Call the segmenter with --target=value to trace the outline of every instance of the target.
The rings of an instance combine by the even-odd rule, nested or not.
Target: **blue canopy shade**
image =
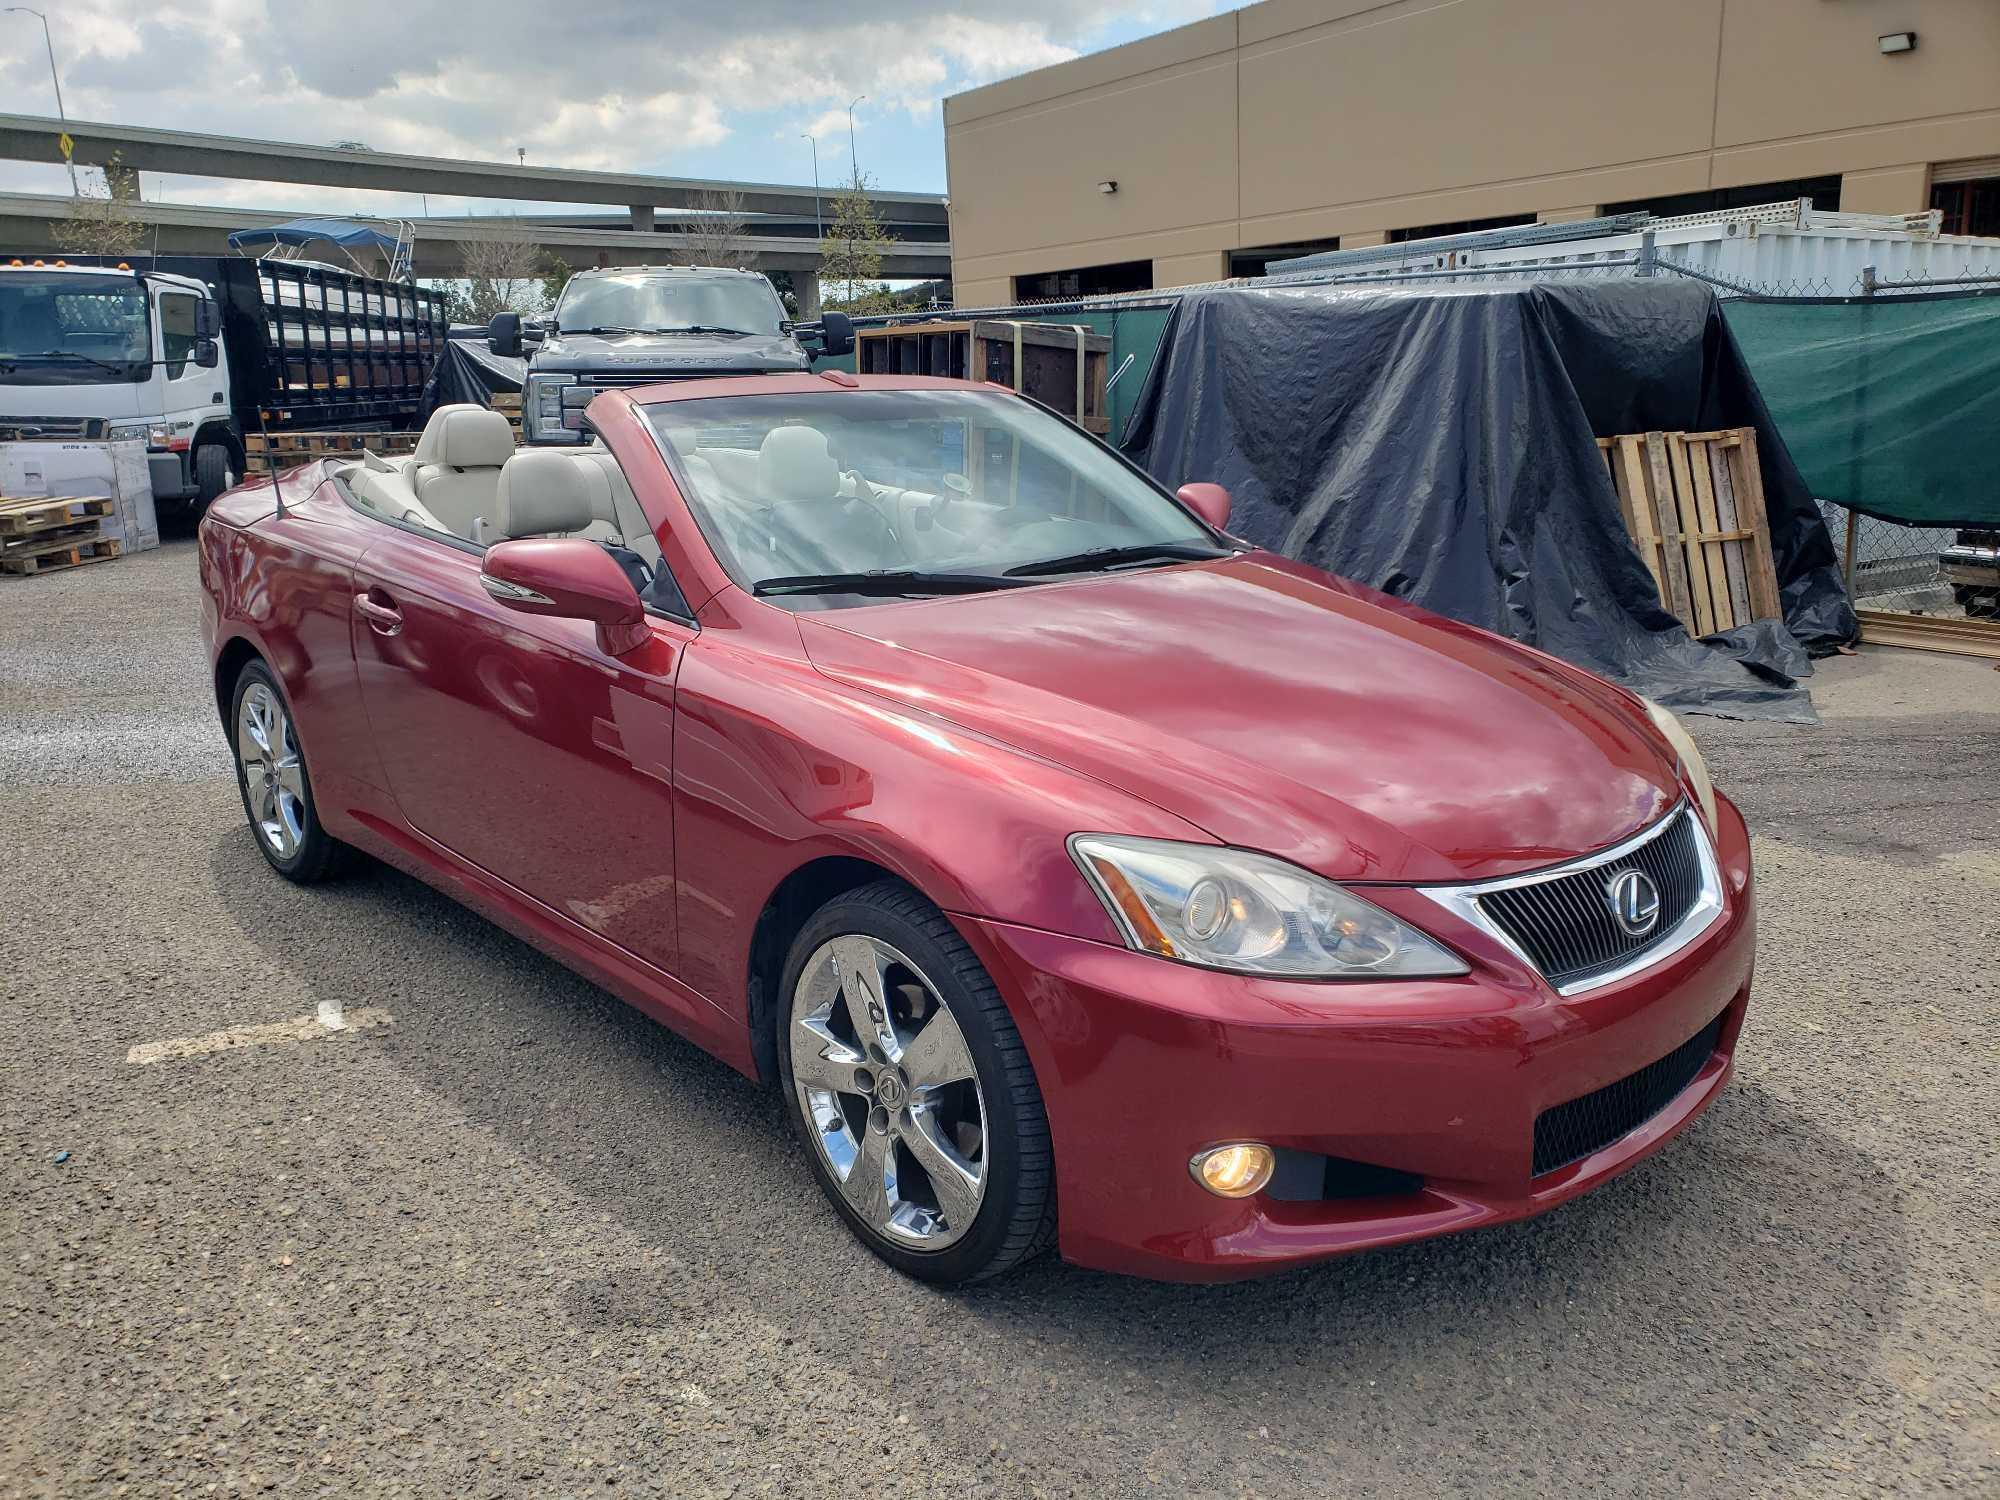
[[[273,226],[231,232],[227,240],[232,249],[248,249],[274,245],[303,246],[314,241],[325,240],[349,249],[373,248],[393,257],[397,247],[396,239],[378,230],[349,220],[310,217],[297,219]]]

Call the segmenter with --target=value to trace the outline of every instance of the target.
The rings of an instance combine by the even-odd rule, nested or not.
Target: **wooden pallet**
[[[1111,338],[1083,327],[1024,321],[976,320],[887,325],[856,330],[856,369],[861,374],[911,374],[994,382],[1018,390],[1072,418],[1085,429],[1101,436],[1109,433],[1109,412],[1106,397]]]
[[[1694,637],[1702,637],[1759,619],[1783,618],[1753,428],[1705,432],[1650,432],[1597,439],[1612,479],[1626,526],[1652,575],[1661,600]]]
[[[1975,656],[2000,661],[2000,622],[1943,616],[1925,616],[1863,609],[1857,611],[1863,643]]]
[[[255,433],[245,435],[246,465],[249,474],[272,472],[328,458],[371,451],[389,456],[413,453],[421,434],[416,432],[301,431],[269,434]]]
[[[118,541],[99,537],[67,538],[56,541],[18,547],[0,553],[0,572],[20,576],[32,576],[117,558],[122,550]]]
[[[95,526],[96,522],[113,514],[114,502],[110,497],[92,496],[88,497],[20,497],[0,499],[0,542],[71,528],[84,524]]]

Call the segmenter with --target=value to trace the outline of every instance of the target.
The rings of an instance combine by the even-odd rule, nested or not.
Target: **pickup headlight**
[[[1642,699],[1651,720],[1673,748],[1679,760],[1682,774],[1692,789],[1708,829],[1713,833],[1717,827],[1717,816],[1713,786],[1705,761],[1694,741],[1674,714],[1649,699]]]
[[[1441,977],[1465,974],[1469,967],[1453,953],[1380,908],[1329,881],[1275,858],[1223,847],[1109,835],[1078,834],[1068,841],[1072,854],[1130,947],[1202,966],[1245,973],[1312,979]]]

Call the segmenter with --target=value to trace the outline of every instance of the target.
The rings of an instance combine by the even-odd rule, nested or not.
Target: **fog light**
[[[1209,1148],[1195,1155],[1190,1162],[1190,1172],[1200,1184],[1213,1193],[1228,1198],[1242,1198],[1254,1195],[1269,1184],[1275,1167],[1274,1153],[1268,1146],[1257,1143],[1233,1143]]]

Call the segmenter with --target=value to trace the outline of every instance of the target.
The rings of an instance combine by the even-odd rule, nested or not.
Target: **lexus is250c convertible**
[[[1670,713],[1546,655],[1245,544],[1228,534],[1229,495],[1203,483],[1170,494],[1097,440],[1017,394],[963,381],[805,374],[671,383],[598,394],[577,448],[517,450],[503,417],[470,405],[439,410],[413,458],[320,462],[224,495],[200,526],[205,634],[254,840],[281,876],[314,882],[362,850],[445,890],[782,1094],[830,1204],[871,1251],[912,1276],[947,1283],[992,1276],[1053,1245],[1074,1263],[1175,1280],[1233,1277],[1535,1214],[1604,1182],[1674,1137],[1723,1087],[1747,1002],[1754,952],[1746,826]]]

